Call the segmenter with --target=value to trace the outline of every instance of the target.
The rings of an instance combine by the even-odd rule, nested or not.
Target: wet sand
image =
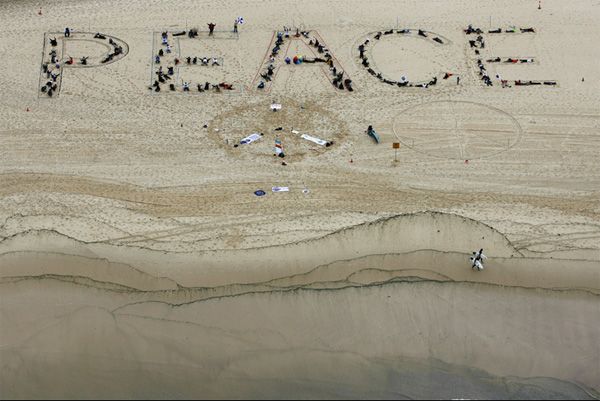
[[[508,0],[485,6],[477,2],[348,2],[165,2],[149,4],[134,0],[96,4],[60,1],[42,6],[13,1],[0,2],[2,40],[0,51],[14,68],[0,78],[0,333],[0,398],[93,398],[362,398],[598,399],[600,384],[600,212],[598,54],[594,48],[600,10],[591,0],[572,5],[547,0],[543,6]],[[353,93],[332,88],[328,72],[315,63],[287,67],[277,60],[277,76],[265,91],[255,89],[275,30],[292,25],[322,39],[354,86]],[[221,57],[221,67],[181,67],[175,91],[150,92],[161,31],[176,32],[199,26],[199,38],[177,40],[177,54]],[[477,58],[463,30],[470,24],[485,30],[482,58],[505,57],[535,58],[531,65],[486,63],[487,73],[509,79],[557,81],[557,85],[502,88],[498,79],[488,88],[478,76]],[[51,98],[40,92],[41,62],[53,36],[59,37],[65,57],[90,56],[91,68],[61,68],[60,90]],[[440,76],[435,87],[402,88],[381,82],[361,66],[356,47],[368,38],[370,65],[390,80],[421,82]],[[88,40],[97,31],[127,43],[126,55],[111,64],[97,64],[111,48]],[[182,92],[181,80],[235,83],[234,92]],[[415,36],[375,34],[399,26],[443,38],[443,45]],[[471,268],[468,256],[482,247],[488,257],[481,272]],[[535,27],[535,33],[487,34],[488,28]],[[298,39],[283,49],[290,55],[313,51]],[[282,141],[287,167],[274,154],[274,140]],[[302,139],[301,133],[334,143],[327,147]],[[376,128],[379,144],[363,132],[370,123]],[[262,132],[260,140],[242,146],[241,139]],[[204,28],[211,20],[218,25],[212,39]],[[72,40],[61,41],[65,26],[73,27]],[[232,33],[233,19],[242,16],[238,36]],[[288,187],[290,192],[273,192],[272,187]],[[283,105],[277,113],[270,110],[273,102]]]

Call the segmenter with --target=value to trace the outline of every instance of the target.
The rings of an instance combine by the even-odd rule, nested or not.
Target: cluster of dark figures
[[[48,80],[40,89],[42,93],[46,93],[51,98],[58,88],[57,80],[61,72],[55,73],[51,70],[50,64],[55,65],[57,71],[60,71],[61,65],[60,66],[61,61],[58,57],[56,50],[52,49],[49,53],[50,58],[50,62],[44,62],[42,65],[43,72]],[[56,47],[58,44],[57,38],[50,38],[49,40],[52,47]],[[70,65],[74,64],[74,60],[71,56],[65,63]],[[81,59],[83,64],[85,64],[86,57]],[[65,32],[65,37],[67,33],[68,28]],[[70,36],[70,30],[69,33]]]
[[[493,86],[491,79],[487,73],[486,69],[483,63],[481,58],[478,58],[478,64],[479,70],[480,68],[479,74],[481,78],[487,86]],[[506,86],[504,82],[503,83],[503,87],[505,87]]]
[[[467,29],[463,31],[467,34],[481,34],[484,32],[479,28],[474,28],[470,24]],[[531,28],[520,28],[520,32],[523,33],[535,33],[535,32],[534,28],[530,27]],[[513,29],[508,29],[504,30],[505,33],[515,33],[517,32],[516,27],[511,28]],[[497,28],[499,29],[492,30],[488,30],[488,33],[502,33],[503,31],[501,28]]]
[[[522,59],[512,58],[508,58],[503,62],[506,63],[515,63],[519,62],[524,63],[530,63],[534,62],[534,59]],[[497,57],[493,59],[487,59],[486,62],[494,63],[495,62],[500,62],[502,61],[500,57]]]
[[[474,40],[469,40],[471,48],[475,48],[475,54],[478,55],[480,54],[477,48],[479,43],[481,48],[485,48],[483,38],[480,34],[484,32],[478,28],[475,29],[470,25],[465,31],[466,34],[478,34],[479,36]],[[479,74],[481,78],[487,86],[494,86],[486,70],[481,58],[478,58],[478,66],[480,70]],[[517,80],[513,83],[518,86],[531,85],[556,85],[556,81],[545,81],[541,82],[533,81],[525,81]],[[503,63],[530,63],[534,62],[534,59],[507,58]],[[502,80],[498,74],[496,78],[500,79],[503,88],[511,87],[506,80]],[[487,59],[486,62],[493,63],[502,62],[500,56],[492,59]],[[520,28],[522,33],[530,32],[534,33],[535,32],[533,28]],[[500,33],[501,29],[488,31],[490,33]],[[516,32],[516,28],[505,31],[508,33]]]
[[[50,97],[52,97],[54,92],[56,91],[58,86],[57,79],[60,73],[54,73],[49,69],[48,63],[44,63],[42,67],[44,72],[48,80],[41,88],[41,92],[46,94]]]
[[[193,28],[188,31],[182,31],[171,34],[175,37],[181,36],[185,36],[187,34],[190,39],[197,37],[199,33],[197,28]],[[214,32],[214,28],[217,26],[213,22],[207,24],[209,28],[209,36],[212,36]],[[162,35],[163,40],[163,44],[166,44],[167,32],[163,32]],[[237,26],[234,26],[234,32],[237,32]]]
[[[485,43],[482,36],[480,35],[475,39],[477,40],[469,40],[470,47],[472,48],[476,48],[475,53],[479,55],[479,51],[477,50],[478,46],[480,48],[485,48]]]
[[[365,55],[366,47],[370,42],[370,40],[368,37],[363,44],[359,45],[358,49],[359,51],[359,57],[361,60],[361,64],[366,68],[369,73],[377,78],[381,81],[387,84],[391,85],[395,85],[399,87],[421,87],[426,88],[437,84],[437,77],[433,77],[428,83],[417,84],[413,85],[408,80],[396,81],[387,79],[383,77],[381,73],[377,73],[376,71],[369,67],[370,63]],[[407,33],[408,30],[401,30],[403,31],[398,31],[398,33]],[[378,39],[377,35],[374,37]],[[386,34],[390,31],[383,33]]]
[[[284,60],[288,64],[300,64],[301,62],[308,63],[326,63],[329,67],[334,77],[332,83],[337,89],[344,90],[353,91],[351,79],[343,79],[344,71],[338,72],[336,67],[334,66],[333,59],[327,48],[317,38],[309,39],[309,46],[315,47],[318,53],[323,55],[322,57],[304,58],[300,59],[295,56],[293,60],[288,57]],[[284,38],[289,38],[291,34],[289,28],[284,27],[283,32],[277,32],[277,39],[270,55],[270,62],[265,73],[259,75],[265,80],[260,82],[257,88],[262,90],[265,86],[265,82],[271,81],[275,68],[275,58],[284,42]],[[296,29],[295,37],[302,37],[309,38],[309,31],[300,31]]]
[[[392,34],[394,33],[394,29],[390,29],[390,30],[382,32],[378,32],[374,37],[377,41],[378,40],[380,39],[382,35],[387,35]],[[397,34],[409,34],[411,33],[410,29],[401,29],[396,31]],[[418,29],[418,35],[424,37],[428,38],[428,34],[424,31],[420,29]],[[431,38],[438,43],[443,44],[443,40],[438,37]]]
[[[545,81],[541,82],[537,81],[526,81],[516,80],[515,83],[515,85],[519,86],[536,85],[548,85],[550,86],[558,84],[555,82],[557,81]]]
[[[335,87],[341,90],[347,89],[349,91],[353,91],[352,85],[351,87],[352,82],[349,78],[343,79],[344,71],[337,72],[335,67],[331,67],[334,68],[331,70],[334,76],[334,78],[332,82]]]
[[[203,92],[208,91],[213,88],[216,92],[220,92],[222,89],[227,90],[233,90],[233,85],[228,83],[222,82],[218,84],[213,84],[206,82],[203,84],[197,83],[197,92]],[[149,88],[154,90],[154,92],[160,92],[161,88],[160,83],[165,83],[166,84],[168,80],[171,80],[170,74],[163,74],[162,67],[155,73],[158,74],[158,79],[154,81],[153,85]],[[190,82],[182,81],[183,91],[190,91]],[[170,91],[176,91],[176,87],[174,83],[168,83]]]

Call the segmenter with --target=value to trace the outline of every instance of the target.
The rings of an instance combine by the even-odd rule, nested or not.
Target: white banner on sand
[[[305,134],[304,134],[300,136],[302,137],[301,138],[305,139],[310,141],[321,145],[325,145],[326,143],[326,141],[321,140],[317,138],[312,137]]]
[[[257,134],[252,134],[251,136],[244,138],[241,142],[241,144],[244,144],[249,143],[261,138],[261,136]]]
[[[289,191],[289,187],[272,187],[272,191],[275,192],[287,192]]]

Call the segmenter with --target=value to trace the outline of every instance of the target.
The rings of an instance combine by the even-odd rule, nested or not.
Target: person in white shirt
[[[479,271],[483,269],[483,266],[481,262],[473,257],[470,257],[471,262],[473,263],[472,268],[477,267]]]

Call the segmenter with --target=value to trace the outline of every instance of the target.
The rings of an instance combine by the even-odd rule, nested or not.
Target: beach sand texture
[[[0,0],[0,53],[9,67],[0,82],[0,399],[84,398],[363,398],[600,399],[600,192],[599,5],[595,2],[530,1],[303,1],[54,1],[42,3]],[[333,75],[324,63],[284,64],[284,56],[325,57],[307,42],[318,37],[354,90],[333,88]],[[41,67],[55,48],[62,62],[52,97],[40,90],[48,78]],[[285,26],[292,28],[276,57],[270,82],[264,78],[276,35]],[[151,89],[159,67],[175,69],[159,93]],[[482,28],[485,47],[471,48],[466,27]],[[482,272],[472,268],[468,258],[482,247],[487,257]],[[172,51],[155,64],[163,32],[167,31]],[[220,66],[187,64],[186,57],[217,57]],[[378,80],[361,64],[357,48],[369,38],[365,53]],[[434,87],[398,87],[403,77],[416,84],[438,79]],[[197,91],[206,84],[232,83],[233,89]],[[108,38],[124,48],[123,54],[102,63],[114,49]],[[496,57],[534,60],[530,63],[486,62]],[[494,86],[480,80],[479,56]],[[556,85],[514,85],[514,80],[552,82]],[[275,153],[275,140],[282,142],[286,167]],[[197,27],[198,37],[172,34]],[[328,147],[303,139],[304,134],[330,143]],[[380,143],[364,132],[373,124]],[[244,17],[237,34],[232,31],[236,18]],[[208,22],[216,23],[214,35],[208,35]],[[70,38],[63,37],[65,26],[74,29]],[[253,133],[260,139],[240,144]],[[503,89],[497,74],[512,86]],[[294,37],[297,28],[308,36]]]

